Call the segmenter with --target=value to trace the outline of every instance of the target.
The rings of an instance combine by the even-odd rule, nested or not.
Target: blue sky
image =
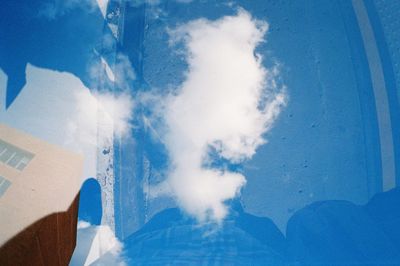
[[[121,241],[140,228],[156,214],[167,208],[178,207],[186,214],[201,223],[221,223],[229,214],[231,200],[238,198],[246,213],[270,218],[284,234],[287,222],[296,211],[314,202],[328,200],[346,200],[356,204],[366,204],[375,193],[395,187],[399,169],[396,164],[399,155],[396,137],[398,130],[398,96],[391,58],[396,58],[395,52],[385,40],[392,40],[388,24],[379,25],[383,8],[379,1],[366,1],[362,4],[345,1],[282,1],[128,1],[124,10],[118,8],[118,1],[62,1],[6,1],[1,13],[0,76],[0,121],[48,141],[86,156],[82,182],[91,177],[110,181],[110,185],[101,187],[105,192],[101,211],[103,223],[81,223],[82,239],[103,238],[115,243],[116,249],[112,256],[106,252],[113,248],[107,245],[94,247],[91,260],[105,253],[117,260],[123,245]],[[379,94],[377,87],[384,87],[385,94]],[[91,198],[96,192],[88,191],[86,197]],[[124,25],[117,23],[122,17]]]

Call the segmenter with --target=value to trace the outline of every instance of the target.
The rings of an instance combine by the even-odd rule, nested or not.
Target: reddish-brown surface
[[[0,266],[37,265],[68,265],[76,244],[76,234],[79,198],[79,193],[69,208],[67,212],[54,213],[39,220],[15,236],[0,248]]]

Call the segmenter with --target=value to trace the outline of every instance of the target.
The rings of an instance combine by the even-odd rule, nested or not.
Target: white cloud
[[[54,19],[60,16],[62,16],[74,9],[79,8],[83,9],[87,12],[94,12],[97,8],[101,9],[102,14],[105,9],[108,2],[107,0],[49,0],[42,2],[39,10],[38,15],[46,18],[50,20]]]
[[[74,266],[77,265],[117,265],[121,266],[126,265],[122,256],[123,245],[115,236],[112,230],[106,225],[95,226],[85,221],[78,221],[77,244],[72,257],[70,265]]]
[[[101,124],[102,128],[104,137],[115,135],[118,137],[124,137],[128,136],[132,126],[131,121],[133,117],[134,102],[129,92],[136,77],[135,73],[128,57],[122,53],[118,53],[115,58],[115,62],[111,67],[104,58],[100,56],[100,60],[91,64],[89,68],[89,73],[92,82],[91,86],[94,92],[82,91],[75,93],[75,98],[77,103],[76,110],[76,115],[69,124],[69,129],[71,133],[77,129],[81,132],[77,138],[88,143],[91,139],[98,143],[103,143],[103,141],[96,139],[97,130],[97,125]],[[104,89],[109,86],[114,87],[119,92],[111,92]],[[69,134],[73,137],[70,142],[77,140],[75,134]],[[102,88],[102,90],[94,90],[97,88]]]
[[[84,177],[95,176],[96,172],[96,147],[88,143],[67,143],[66,140],[73,137],[68,135],[68,125],[70,121],[75,115],[74,111],[77,105],[76,99],[74,95],[82,91],[90,93],[80,80],[71,74],[65,72],[61,72],[44,69],[28,64],[26,70],[26,84],[23,89],[13,103],[8,109],[2,108],[0,115],[0,121],[10,126],[26,132],[45,141],[49,142],[73,151],[83,154],[85,158],[84,165]],[[1,84],[0,91],[6,93],[6,85]],[[6,97],[2,97],[3,102]]]
[[[136,79],[136,75],[134,71],[131,63],[129,57],[121,53],[118,53],[116,57],[116,62],[114,66],[114,73],[116,78],[115,82],[116,81],[117,85],[120,89],[127,90],[131,87],[132,81]]]
[[[111,130],[115,130],[115,134],[122,137],[129,136],[131,125],[130,121],[133,115],[133,100],[128,93],[113,94],[109,92],[93,93],[76,77],[68,73],[38,68],[28,64],[26,71],[27,83],[12,105],[6,111],[3,107],[0,112],[0,121],[6,124],[49,142],[84,155],[85,159],[84,166],[84,178],[96,176],[96,157],[98,140],[97,131],[99,121],[109,126],[110,131],[108,135],[113,134]],[[6,87],[6,75],[0,71],[0,90],[3,94],[2,105],[4,107]]]
[[[115,77],[114,73],[111,68],[107,62],[104,58],[105,57],[101,57],[101,62],[102,66],[104,69],[106,73],[106,74],[110,81],[115,82]]]
[[[82,229],[87,228],[91,226],[91,224],[89,222],[81,220],[79,220],[77,226],[78,231],[80,229]]]
[[[110,92],[96,92],[92,93],[88,90],[82,90],[73,92],[75,105],[67,124],[67,143],[87,143],[95,146],[99,141],[97,131],[98,127],[98,123],[102,123],[103,128],[108,128],[110,131],[108,135],[115,133],[114,134],[120,137],[127,136],[131,128],[130,120],[132,119],[133,111],[133,101],[130,95],[126,93],[114,94]]]
[[[88,69],[89,75],[92,81],[91,87],[93,88],[103,87],[111,82],[113,82],[112,86],[116,86],[120,90],[125,91],[129,91],[132,86],[132,82],[136,79],[136,75],[132,65],[128,56],[122,53],[118,53],[115,58],[115,62],[111,67],[105,58],[99,55],[95,49],[95,53],[100,57],[100,61],[95,61],[90,64]]]
[[[262,42],[269,25],[265,22],[253,19],[245,10],[239,10],[237,15],[224,17],[215,21],[199,19],[180,26],[170,32],[170,45],[183,44],[188,68],[185,79],[175,95],[170,95],[165,101],[164,110],[160,113],[167,127],[164,141],[171,157],[172,165],[167,181],[160,186],[159,191],[167,191],[174,196],[181,207],[200,221],[212,220],[220,222],[228,212],[224,202],[237,196],[246,182],[245,176],[240,173],[231,172],[225,169],[204,168],[204,164],[210,160],[209,153],[210,147],[214,148],[220,156],[234,163],[239,163],[252,157],[258,147],[266,142],[263,136],[271,127],[281,109],[286,103],[286,97],[282,87],[276,84],[279,73],[277,66],[267,70],[263,65],[261,56],[255,52],[255,48]]]

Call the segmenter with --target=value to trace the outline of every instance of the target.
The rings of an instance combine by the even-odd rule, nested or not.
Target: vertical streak
[[[382,168],[382,188],[384,192],[396,186],[395,175],[395,167],[393,141],[392,129],[388,99],[383,70],[380,57],[373,30],[363,0],[352,0],[352,4],[354,9],[364,45],[369,67],[371,77],[377,115],[379,131],[380,148]]]

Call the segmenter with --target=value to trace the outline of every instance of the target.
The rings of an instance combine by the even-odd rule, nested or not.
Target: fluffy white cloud
[[[71,259],[70,265],[74,266],[91,265],[117,265],[122,266],[126,264],[122,255],[123,244],[116,238],[112,230],[106,225],[95,226],[85,221],[78,221],[77,244]]]
[[[179,205],[190,214],[202,221],[208,220],[221,221],[228,212],[224,202],[235,197],[246,182],[244,175],[223,169],[215,169],[203,167],[210,159],[209,152],[211,146],[219,156],[233,163],[239,163],[252,157],[258,147],[266,142],[263,136],[271,127],[281,109],[286,103],[286,97],[282,87],[277,85],[278,67],[267,69],[262,64],[262,57],[254,51],[262,41],[269,25],[265,22],[253,19],[249,13],[240,9],[236,16],[227,16],[215,21],[199,19],[180,26],[170,31],[171,46],[184,44],[184,52],[188,66],[185,80],[175,94],[166,99],[162,115],[167,128],[164,140],[173,163],[168,178],[162,186],[162,191],[167,191],[175,197]]]

